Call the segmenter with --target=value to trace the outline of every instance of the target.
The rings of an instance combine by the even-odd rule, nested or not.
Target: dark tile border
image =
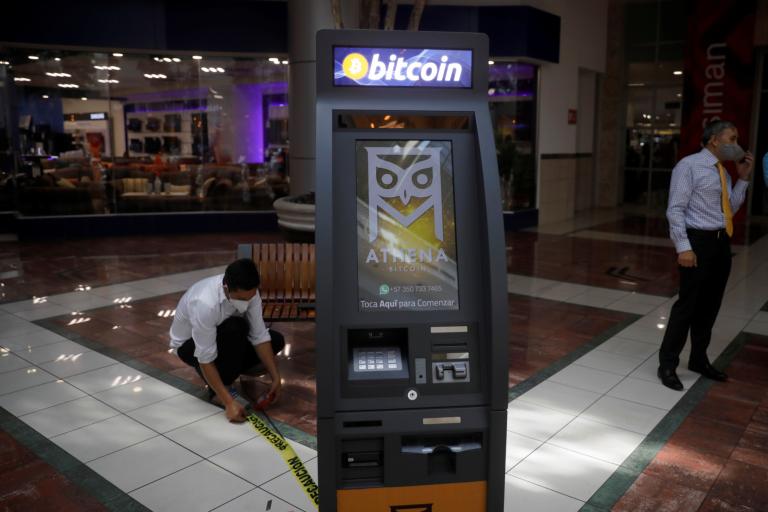
[[[630,316],[631,317],[609,328],[596,336],[584,344],[533,375],[510,388],[508,397],[509,401],[514,400],[560,371],[620,332],[628,326],[638,320],[642,316],[629,313],[619,312]],[[603,311],[603,308],[593,308]],[[587,307],[589,306],[574,305],[581,307]]]
[[[64,476],[74,485],[79,487],[109,510],[116,512],[150,512],[150,510],[64,450],[0,406],[0,429],[7,432],[10,436]]]
[[[688,391],[678,403],[669,412],[627,459],[620,465],[618,469],[591,497],[580,510],[580,512],[608,512],[630,488],[646,467],[650,464],[672,435],[698,404],[702,401],[714,383],[710,379],[700,378]],[[736,336],[714,363],[720,368],[726,368],[746,342],[747,336],[742,332]]]

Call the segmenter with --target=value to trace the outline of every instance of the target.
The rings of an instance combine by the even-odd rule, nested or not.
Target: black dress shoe
[[[726,373],[720,371],[714,368],[711,364],[707,363],[704,365],[697,365],[689,364],[688,367],[689,370],[700,374],[708,378],[713,380],[722,382],[727,381],[728,377]]]
[[[677,375],[675,369],[670,369],[659,367],[657,374],[661,381],[663,385],[671,389],[678,391],[682,391],[684,387]]]

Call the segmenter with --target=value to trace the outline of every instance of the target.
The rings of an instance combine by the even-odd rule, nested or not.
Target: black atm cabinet
[[[507,303],[504,237],[496,158],[487,100],[487,37],[479,34],[364,31],[320,31],[317,36],[317,228],[317,362],[320,507],[322,511],[389,512],[393,510],[479,511],[503,509],[507,397]]]

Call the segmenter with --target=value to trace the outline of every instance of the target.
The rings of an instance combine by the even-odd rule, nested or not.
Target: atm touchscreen
[[[356,145],[358,299],[360,312],[458,310],[459,306],[452,147],[451,141],[425,140],[357,140]]]

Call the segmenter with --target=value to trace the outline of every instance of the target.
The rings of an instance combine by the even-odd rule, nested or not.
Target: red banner
[[[699,151],[703,127],[710,122],[721,119],[733,122],[738,129],[740,145],[747,150],[751,120],[755,71],[753,59],[756,0],[690,0],[688,4],[689,22],[684,69],[684,84],[680,155],[684,156]],[[737,221],[744,218],[746,207],[742,206],[736,217]],[[728,166],[732,177],[736,178],[733,166]]]

